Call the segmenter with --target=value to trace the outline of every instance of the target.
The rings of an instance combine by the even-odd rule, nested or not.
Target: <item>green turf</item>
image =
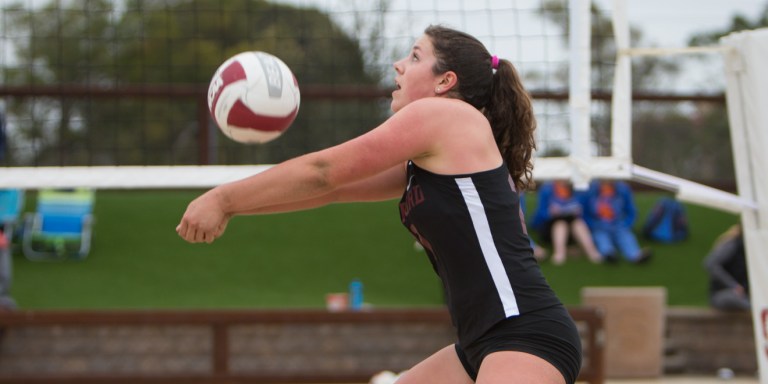
[[[22,308],[208,308],[297,307],[323,307],[326,292],[345,291],[350,280],[358,277],[365,283],[365,300],[378,307],[435,306],[442,304],[440,285],[424,254],[414,249],[412,237],[400,226],[396,202],[336,205],[306,212],[255,217],[237,217],[231,222],[225,235],[214,244],[187,244],[177,237],[174,229],[188,202],[197,195],[198,191],[118,191],[99,191],[96,197],[94,235],[90,255],[84,261],[30,262],[17,251],[14,260],[13,296]],[[594,265],[582,258],[568,261],[564,266],[557,267],[545,262],[542,269],[552,285],[566,304],[579,304],[579,290],[585,286],[665,286],[668,290],[668,302],[672,305],[706,305],[706,277],[700,263],[716,236],[737,220],[737,216],[696,206],[687,206],[693,236],[687,242],[673,245],[648,244],[655,249],[655,258],[646,265]],[[641,193],[637,197],[642,220],[659,194]],[[34,193],[28,197],[28,210],[34,207]],[[535,205],[535,198],[529,198],[528,205]]]

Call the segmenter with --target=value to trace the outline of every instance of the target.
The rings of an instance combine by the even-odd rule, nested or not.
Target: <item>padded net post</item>
[[[764,256],[768,247],[768,180],[765,176],[764,166],[768,163],[768,130],[768,110],[764,107],[768,101],[768,69],[768,29],[734,33],[720,40],[728,49],[724,53],[727,82],[726,91],[733,149],[739,193],[744,197],[755,202],[755,209],[745,209],[741,214],[750,283],[750,293],[758,363],[761,384],[768,383],[768,283],[764,280],[768,273],[768,259]]]

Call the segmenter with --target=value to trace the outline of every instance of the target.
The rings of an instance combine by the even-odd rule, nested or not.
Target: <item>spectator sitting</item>
[[[570,183],[562,180],[543,183],[539,191],[539,198],[537,210],[534,216],[532,226],[538,230],[543,241],[551,243],[553,247],[552,256],[552,262],[556,265],[562,265],[566,259],[568,241],[572,238],[580,245],[592,262],[597,263],[602,262],[602,257],[594,245],[590,231],[583,218],[583,206],[574,192]]]
[[[713,308],[727,311],[740,310],[749,310],[751,306],[750,301],[748,275],[746,257],[741,226],[737,224],[733,226],[718,238],[710,252],[705,259],[704,266],[709,275],[710,282],[709,287],[710,303]]]
[[[589,226],[596,247],[606,262],[617,262],[619,253],[627,260],[633,263],[643,263],[649,260],[652,255],[651,251],[647,249],[641,249],[633,229],[633,225],[637,215],[637,211],[631,189],[627,183],[619,181],[602,180],[591,182],[586,204],[585,220]]]

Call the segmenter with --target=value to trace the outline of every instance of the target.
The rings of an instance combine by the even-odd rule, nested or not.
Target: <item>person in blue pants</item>
[[[626,182],[611,180],[595,180],[590,185],[589,192],[587,196],[585,214],[585,220],[589,226],[592,234],[594,243],[606,262],[617,262],[620,254],[628,261],[634,263],[643,263],[649,260],[652,254],[649,249],[642,249],[633,230],[633,225],[637,215],[637,210],[631,189]]]

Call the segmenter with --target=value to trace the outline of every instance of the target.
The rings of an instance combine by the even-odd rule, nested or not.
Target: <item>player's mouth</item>
[[[393,91],[393,93],[397,91],[401,90],[401,86],[396,80],[395,82],[395,87]]]

